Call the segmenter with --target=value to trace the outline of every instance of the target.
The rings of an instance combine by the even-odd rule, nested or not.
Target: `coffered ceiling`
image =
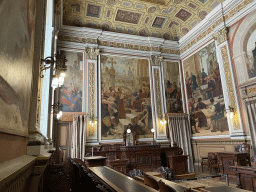
[[[186,0],[86,0],[88,1],[80,0],[63,0],[63,24],[66,25],[95,28],[122,33],[126,33],[135,35],[157,37],[172,40],[177,40],[183,36],[204,19],[208,13],[212,11],[222,0],[194,0],[190,1]]]

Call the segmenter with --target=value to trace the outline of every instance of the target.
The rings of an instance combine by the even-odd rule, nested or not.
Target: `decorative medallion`
[[[103,23],[101,27],[103,29],[101,30],[108,31],[109,31],[111,27],[111,24],[108,22],[104,23]]]
[[[189,3],[188,6],[194,9],[196,9],[197,6],[195,4],[191,3]]]
[[[117,0],[107,0],[107,3],[110,5],[115,5],[117,2]]]
[[[182,9],[174,16],[184,21],[186,21],[192,14],[189,12],[183,9]]]
[[[182,32],[185,36],[189,31],[189,29],[187,28],[182,28]]]
[[[82,20],[84,20],[80,17],[77,17],[77,16],[73,18],[72,21],[72,25],[74,26],[78,26],[78,27],[82,26]]]
[[[110,17],[111,11],[112,10],[107,10],[106,17]]]
[[[173,0],[174,3],[177,4],[183,3],[184,0]]]
[[[203,10],[199,12],[199,17],[203,20],[207,15],[208,14],[207,11]]]
[[[98,17],[99,19],[100,15],[101,9],[101,6],[98,5],[88,4],[87,9],[87,14],[85,15],[93,17]]]
[[[204,3],[208,0],[198,0],[202,3]]]
[[[149,7],[148,10],[149,13],[153,13],[157,11],[159,9],[155,6],[151,6],[153,7]]]
[[[142,36],[147,36],[148,34],[148,30],[146,29],[142,29],[139,31],[139,35]]]
[[[172,6],[170,9],[163,9],[161,13],[166,14],[170,14],[174,9]]]
[[[179,23],[175,21],[171,21],[169,25],[169,28],[172,28],[174,24],[175,25],[179,25]]]
[[[75,9],[76,12],[80,12],[81,8],[81,3],[74,3],[70,5],[70,7]]]
[[[168,31],[167,33],[164,33],[163,36],[164,39],[169,40],[171,39],[171,35]]]
[[[142,14],[133,12],[122,10],[119,9],[117,12],[116,16],[115,21],[127,22],[128,23],[138,24],[138,23],[140,19],[141,15]]]
[[[152,25],[152,27],[162,28],[165,22],[166,18],[156,17]]]
[[[149,17],[146,17],[145,22],[145,24],[147,24],[149,20]]]

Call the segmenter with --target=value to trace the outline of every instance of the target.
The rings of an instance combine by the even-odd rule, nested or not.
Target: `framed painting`
[[[200,136],[223,135],[229,135],[229,130],[227,120],[225,113],[225,105],[223,95],[221,79],[220,75],[219,66],[217,62],[215,42],[212,42],[188,58],[183,62],[184,71],[185,75],[186,93],[188,101],[188,105],[190,116],[192,130],[193,136]]]
[[[149,64],[147,59],[143,59],[124,57],[101,55],[100,68],[101,66],[101,114],[100,112],[101,120],[101,140],[122,139],[123,137],[123,133],[126,127],[131,123],[136,125],[136,130],[139,138],[152,138],[152,133],[149,131],[153,128],[152,115],[151,102],[150,85]]]
[[[165,84],[165,91],[166,105],[166,109],[167,113],[183,113],[183,106],[181,88],[180,73],[179,66],[179,62],[165,61],[163,63],[163,73]]]
[[[65,112],[82,112],[84,107],[83,104],[83,66],[84,68],[83,52],[77,52],[65,51],[61,50],[60,53],[61,55],[65,55],[68,61],[66,62],[67,68],[66,74],[64,80],[64,84],[60,87],[59,92],[59,102],[62,106],[62,111]]]

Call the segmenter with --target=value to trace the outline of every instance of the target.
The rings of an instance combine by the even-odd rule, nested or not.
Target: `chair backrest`
[[[111,160],[116,160],[116,152],[115,151],[111,151],[107,153],[107,157],[109,161],[110,160],[113,161]]]
[[[158,190],[159,188],[157,181],[152,177],[144,173],[143,175],[144,177],[144,184],[153,188],[154,189]]]
[[[217,164],[217,154],[213,152],[209,152],[208,155],[208,162],[209,166],[216,164]]]

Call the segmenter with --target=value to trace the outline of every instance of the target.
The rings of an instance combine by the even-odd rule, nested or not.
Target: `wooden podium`
[[[174,175],[178,175],[187,174],[188,172],[188,166],[187,161],[188,155],[174,155],[172,156],[168,156],[168,159],[169,167],[173,169],[174,173]]]

